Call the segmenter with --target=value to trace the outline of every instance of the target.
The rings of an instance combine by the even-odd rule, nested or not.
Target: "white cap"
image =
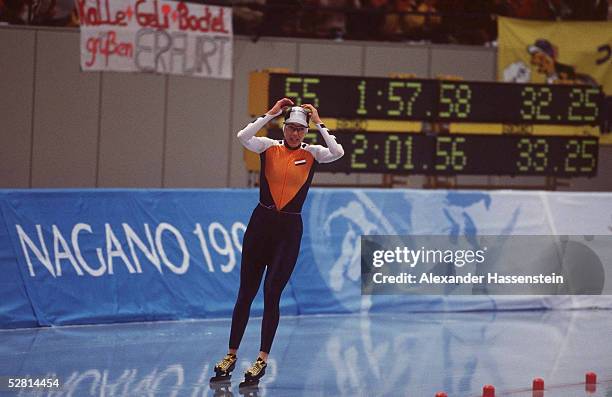
[[[302,107],[297,106],[290,109],[289,117],[285,119],[285,123],[295,123],[303,126],[308,128],[308,120],[309,122],[308,112]]]

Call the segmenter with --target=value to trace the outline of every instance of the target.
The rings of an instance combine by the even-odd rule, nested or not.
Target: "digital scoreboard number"
[[[298,104],[309,103],[322,110],[322,115],[329,118],[354,119],[418,120],[437,122],[470,122],[522,124],[600,125],[603,94],[599,88],[579,85],[553,85],[455,81],[314,75],[276,74],[272,72],[269,76],[268,109],[281,97],[293,98]]]
[[[340,159],[332,163],[318,165],[318,170],[326,172],[361,173],[452,175],[464,174],[483,175],[546,175],[562,177],[591,177],[596,175],[598,156],[598,139],[593,137],[582,137],[493,135],[455,134],[434,136],[423,134],[401,133],[373,133],[349,131],[333,131],[338,141],[342,144],[346,154]],[[310,131],[305,140],[312,144],[325,144],[317,131]],[[281,129],[271,129],[268,134],[273,138],[282,139]]]

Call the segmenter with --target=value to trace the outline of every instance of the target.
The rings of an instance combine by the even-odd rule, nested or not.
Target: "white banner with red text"
[[[80,21],[80,63],[83,71],[103,71],[144,72],[227,79],[232,79],[232,8],[181,2],[158,0],[76,0]]]

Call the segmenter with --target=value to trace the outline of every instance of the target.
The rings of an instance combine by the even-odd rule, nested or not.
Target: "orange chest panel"
[[[310,171],[314,162],[314,158],[308,151],[301,149],[292,150],[280,145],[269,148],[265,153],[265,174],[271,194],[277,209],[282,209],[286,204],[292,200],[308,179]]]

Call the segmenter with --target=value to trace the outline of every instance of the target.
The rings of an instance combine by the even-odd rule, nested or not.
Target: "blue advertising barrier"
[[[259,193],[253,189],[149,190],[90,189],[86,190],[0,190],[0,264],[3,276],[0,280],[0,328],[230,316],[238,289],[242,238],[252,210],[257,203]],[[303,210],[304,232],[299,261],[281,300],[282,314],[481,310],[600,307],[612,308],[610,296],[404,296],[362,296],[360,286],[360,236],[366,234],[427,234],[460,235],[565,234],[612,235],[612,194],[522,192],[510,191],[482,192],[358,189],[312,189]],[[252,315],[262,314],[263,300],[261,290],[252,307]]]

